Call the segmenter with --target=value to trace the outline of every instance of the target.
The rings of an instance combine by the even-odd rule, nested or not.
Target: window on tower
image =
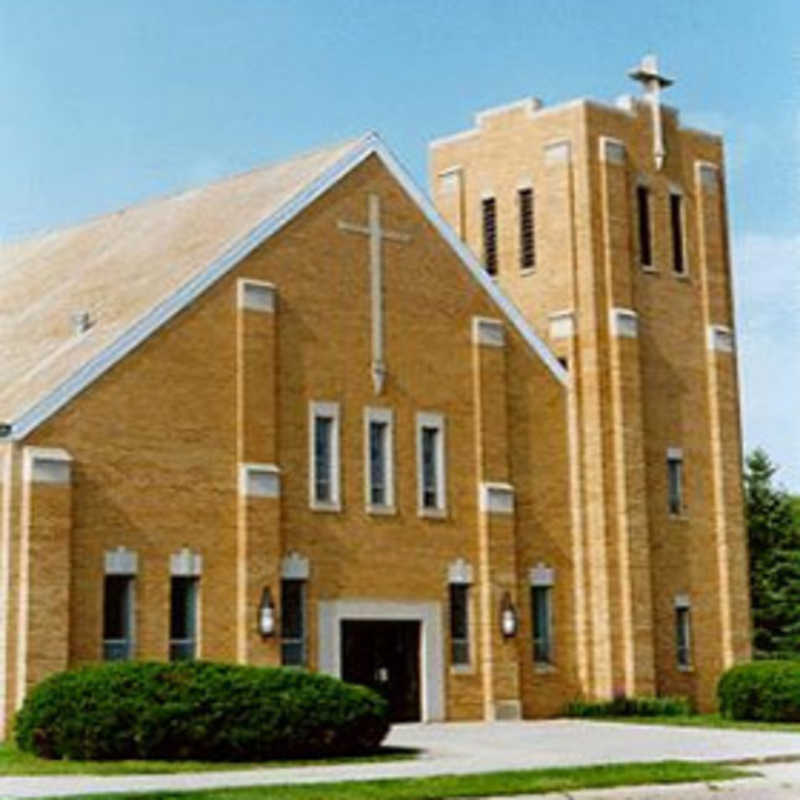
[[[484,262],[487,273],[491,275],[497,275],[497,235],[496,202],[494,197],[487,197],[482,200],[482,222],[483,240]]]
[[[553,656],[551,606],[552,586],[536,585],[531,587],[532,632],[533,644],[533,662],[539,664],[547,664],[552,663]]]
[[[449,587],[450,599],[451,663],[457,666],[465,666],[470,664],[469,619],[469,585],[460,583],[450,583]]]
[[[535,268],[535,220],[534,193],[531,187],[518,190],[519,227],[520,239],[520,267],[523,271]]]
[[[685,260],[684,245],[682,196],[674,192],[670,194],[670,218],[673,259],[673,269],[676,274],[680,275],[685,274]]]
[[[636,191],[637,201],[637,214],[640,262],[643,267],[653,267],[652,256],[651,236],[650,223],[650,191],[648,187],[639,184]]]
[[[682,597],[676,599],[675,614],[676,638],[676,660],[679,669],[685,670],[690,668],[692,664],[691,645],[691,615],[688,599]]]
[[[677,448],[669,448],[667,456],[668,500],[668,505],[669,513],[677,516],[683,514],[684,510],[683,485],[683,458],[682,451]]]

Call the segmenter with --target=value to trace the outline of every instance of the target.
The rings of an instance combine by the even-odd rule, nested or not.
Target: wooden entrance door
[[[341,624],[342,678],[346,681],[367,686],[381,694],[389,703],[392,722],[419,721],[421,717],[420,702],[420,623],[416,621],[343,620]]]

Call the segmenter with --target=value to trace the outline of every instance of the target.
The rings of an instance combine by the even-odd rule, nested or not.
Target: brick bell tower
[[[661,92],[673,82],[661,74],[655,56],[648,56],[628,74],[645,87],[642,98],[623,96],[611,105],[583,98],[546,108],[533,97],[476,113],[474,128],[430,143],[430,185],[435,205],[570,371],[570,433],[573,542],[565,543],[575,562],[574,615],[560,624],[574,626],[579,677],[586,696],[681,694],[692,696],[701,710],[714,706],[716,680],[723,669],[750,656],[750,632],[746,550],[741,493],[741,439],[722,140],[716,135],[680,126],[678,111],[661,103]]]

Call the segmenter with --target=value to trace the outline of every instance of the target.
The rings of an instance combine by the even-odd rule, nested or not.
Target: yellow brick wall
[[[316,603],[323,600],[363,598],[439,602],[444,610],[446,663],[450,660],[447,633],[447,567],[458,557],[466,559],[477,572],[480,551],[477,499],[478,455],[471,330],[473,316],[503,317],[402,190],[373,157],[347,176],[192,304],[28,437],[24,445],[62,446],[73,457],[69,659],[75,665],[101,656],[103,552],[122,545],[138,553],[136,633],[137,657],[163,659],[168,653],[169,556],[185,546],[202,555],[200,656],[229,661],[237,659],[237,553],[242,549],[240,503],[237,494],[238,462],[247,449],[240,435],[277,436],[274,459],[282,471],[279,507],[262,528],[279,527],[274,547],[250,579],[270,581],[277,597],[277,563],[291,549],[310,559],[308,637],[310,665],[318,663]],[[522,631],[498,660],[520,659],[524,710],[529,715],[553,714],[575,684],[574,629],[565,390],[510,326],[506,325],[508,423],[496,433],[507,441],[510,482],[516,486],[517,506],[511,542],[516,561]],[[277,401],[273,413],[260,391],[242,392],[236,293],[238,278],[268,281],[277,287],[273,376]],[[410,242],[384,244],[386,359],[389,372],[384,393],[376,398],[371,382],[368,250],[366,238],[337,230],[340,219],[364,224],[369,192],[380,194],[384,226],[411,234]],[[308,506],[308,405],[310,400],[340,403],[342,512],[314,512]],[[376,516],[365,513],[363,410],[370,404],[394,409],[396,515]],[[446,415],[447,515],[442,520],[420,518],[417,513],[415,414],[433,410]],[[530,623],[524,586],[528,568],[541,560],[557,568],[557,672],[535,676],[530,669]],[[476,661],[474,675],[447,674],[446,711],[449,718],[481,718],[483,711],[481,664]],[[276,661],[275,641],[266,645],[247,632],[247,660]],[[269,412],[278,422],[250,428],[242,421]],[[474,653],[480,620],[476,586],[472,594]],[[255,607],[245,607],[242,620],[255,627]],[[16,469],[12,494],[20,491]],[[490,433],[487,453],[497,446]]]
[[[741,515],[741,452],[735,354],[707,351],[707,325],[733,326],[721,142],[716,138],[680,128],[673,110],[663,109],[667,157],[663,172],[654,169],[650,107],[635,104],[632,112],[580,101],[532,113],[522,106],[480,117],[472,131],[433,143],[430,152],[430,178],[434,200],[447,219],[453,220],[454,198],[445,192],[440,175],[456,165],[460,167],[464,238],[476,254],[481,254],[480,198],[489,192],[497,198],[499,282],[543,337],[549,337],[548,315],[566,309],[575,311],[576,339],[551,339],[554,352],[568,359],[575,392],[576,425],[574,443],[580,458],[573,515],[579,525],[581,545],[571,563],[584,576],[575,597],[587,621],[587,693],[602,696],[618,691],[692,694],[702,708],[712,706],[715,682],[722,667],[750,655],[744,527]],[[536,269],[520,271],[517,188],[530,184],[535,188]],[[679,672],[675,662],[674,598],[686,592],[692,600],[694,670]],[[650,187],[654,272],[644,272],[639,265],[634,188],[642,177]],[[687,275],[679,279],[672,270],[668,193],[677,187],[683,192]],[[672,518],[667,511],[666,451],[671,446],[684,449],[686,514]],[[638,338],[615,337],[608,321],[612,307],[630,308],[638,313]],[[701,190],[696,175],[698,161],[717,165],[721,178],[717,193]],[[610,137],[624,144],[625,159],[619,166],[601,158],[601,137]],[[548,159],[548,146],[569,141],[570,161]]]

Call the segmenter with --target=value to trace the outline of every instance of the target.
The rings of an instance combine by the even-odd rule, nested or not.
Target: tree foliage
[[[800,657],[800,525],[797,500],[773,482],[777,468],[763,450],[757,449],[747,456],[744,480],[749,544],[751,599],[753,612],[754,648],[757,656],[773,656]]]

